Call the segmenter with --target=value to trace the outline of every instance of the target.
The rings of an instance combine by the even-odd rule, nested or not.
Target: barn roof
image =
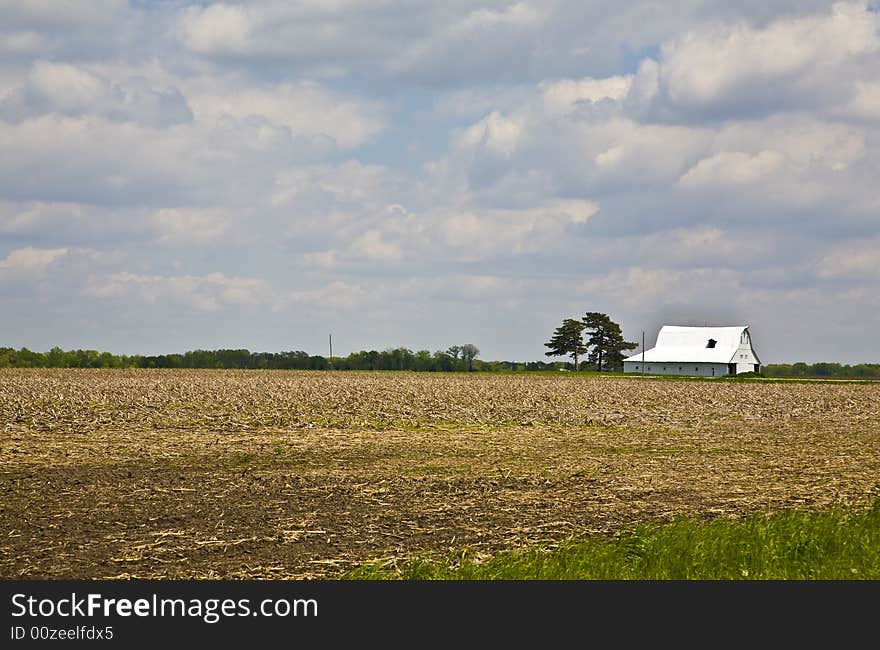
[[[749,326],[711,327],[662,326],[655,347],[645,351],[644,362],[688,363],[695,362],[718,363],[730,363],[737,351],[743,331],[747,330]],[[624,361],[641,362],[643,357],[641,352],[629,357]],[[710,340],[714,342],[714,347],[710,347]]]

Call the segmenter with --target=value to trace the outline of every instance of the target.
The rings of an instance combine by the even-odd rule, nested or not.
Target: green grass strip
[[[344,575],[342,579],[469,580],[835,580],[880,579],[880,500],[870,508],[866,510],[837,508],[820,512],[790,510],[768,515],[753,515],[744,519],[716,519],[708,521],[681,519],[667,524],[643,525],[614,539],[592,537],[565,543],[554,550],[526,549],[502,552],[482,563],[468,556],[443,558],[415,557],[395,568],[376,563],[365,564]]]

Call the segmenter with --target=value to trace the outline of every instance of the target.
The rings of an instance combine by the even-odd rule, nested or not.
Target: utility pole
[[[645,367],[644,368],[645,358],[645,333],[643,330],[642,335],[642,357],[641,370],[641,374],[644,375]]]
[[[332,368],[332,360],[333,356],[332,341],[332,333],[329,333],[329,351],[328,366],[331,370]]]

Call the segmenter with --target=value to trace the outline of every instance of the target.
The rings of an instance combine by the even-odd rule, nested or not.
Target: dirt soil
[[[107,370],[0,370],[0,578],[326,578],[371,559],[394,564],[414,553],[489,555],[501,549],[538,544],[546,547],[582,534],[614,535],[638,523],[689,515],[700,517],[736,516],[793,507],[818,509],[834,505],[862,507],[880,496],[880,384],[777,384],[536,375]]]

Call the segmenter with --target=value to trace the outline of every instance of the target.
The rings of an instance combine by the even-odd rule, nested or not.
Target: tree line
[[[811,364],[798,362],[791,364],[769,364],[762,366],[761,374],[768,377],[787,378],[825,378],[848,379],[880,379],[880,364],[869,363],[849,365],[845,364],[822,362]]]
[[[178,368],[239,369],[354,370],[402,370],[432,372],[503,371],[528,370],[566,370],[566,363],[484,361],[477,358],[480,352],[476,345],[466,344],[450,346],[446,351],[411,350],[404,347],[356,352],[340,357],[330,357],[311,355],[304,351],[254,352],[244,349],[195,350],[177,354],[147,355],[117,355],[107,352],[79,349],[66,351],[56,346],[47,352],[36,352],[28,349],[0,348],[0,367],[41,368]]]
[[[116,355],[112,353],[78,349],[65,351],[56,347],[47,352],[35,352],[28,349],[0,348],[0,367],[37,368],[203,368],[226,369],[369,370],[399,370],[433,372],[473,371],[478,372],[523,371],[575,371],[574,362],[541,362],[483,361],[470,354],[462,356],[461,346],[453,346],[447,350],[432,353],[426,350],[414,351],[402,347],[384,350],[358,351],[343,357],[327,357],[309,354],[303,351],[272,352],[252,352],[246,349],[195,350],[180,354],[148,355]],[[761,374],[768,377],[796,378],[880,379],[880,364],[858,364],[820,363],[810,364],[799,362],[792,364],[768,364],[763,367]],[[596,350],[593,362],[587,354],[588,364],[578,364],[578,370],[596,370],[599,354]],[[608,361],[607,347],[602,362],[603,372],[614,366],[614,361]]]

